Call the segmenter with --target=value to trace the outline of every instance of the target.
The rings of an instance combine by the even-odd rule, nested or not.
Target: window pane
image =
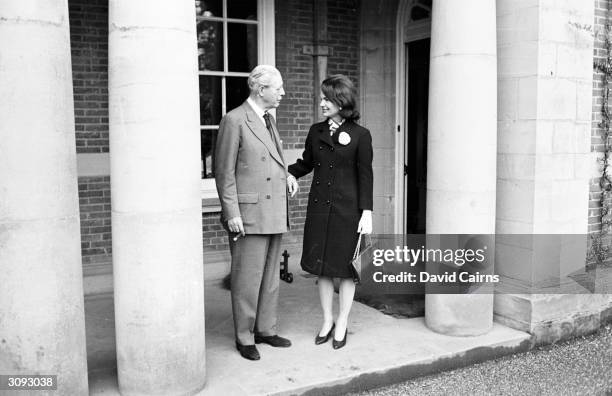
[[[248,72],[257,65],[257,25],[234,23],[228,23],[228,63],[229,71],[238,72]]]
[[[201,160],[202,178],[214,178],[214,154],[216,142],[217,134],[218,130],[201,130]]]
[[[257,0],[228,0],[227,9],[228,7],[228,17],[231,18],[255,20],[257,19]]]
[[[222,112],[221,101],[221,77],[203,76],[199,76],[200,111],[200,125],[218,125],[220,121]]]
[[[246,77],[227,77],[226,80],[226,92],[227,104],[226,108],[228,112],[229,111],[239,106],[246,100],[249,95],[249,90]]]
[[[203,16],[208,17],[212,16],[221,17],[222,15],[222,0],[195,0],[196,14],[198,16]]]
[[[198,64],[199,70],[208,70],[223,71],[223,34],[222,23],[218,22],[200,21],[197,24],[198,52]]]
[[[424,7],[417,5],[412,8],[411,13],[411,19],[414,21],[431,18],[430,17],[430,11]]]

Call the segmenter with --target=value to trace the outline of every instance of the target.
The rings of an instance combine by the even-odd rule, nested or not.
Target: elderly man
[[[244,358],[252,360],[261,359],[255,343],[265,343],[275,347],[289,347],[292,342],[277,335],[277,315],[281,237],[288,229],[287,188],[292,195],[297,191],[297,182],[287,179],[287,169],[283,156],[282,147],[274,119],[267,111],[277,107],[285,93],[280,72],[272,66],[260,65],[253,69],[248,78],[250,96],[242,105],[226,114],[221,121],[216,148],[215,174],[217,188],[222,207],[222,221],[229,233],[231,264],[231,290],[234,325],[237,349]]]

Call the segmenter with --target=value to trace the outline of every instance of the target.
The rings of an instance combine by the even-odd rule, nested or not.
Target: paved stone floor
[[[207,385],[199,395],[245,395],[336,394],[373,388],[452,368],[456,368],[531,348],[529,334],[496,324],[490,333],[476,337],[453,337],[437,334],[427,329],[422,318],[400,319],[385,315],[374,309],[356,302],[351,313],[347,347],[334,351],[329,343],[315,347],[313,340],[322,319],[315,282],[294,269],[295,281],[291,284],[281,282],[280,323],[280,334],[291,339],[294,345],[287,349],[276,349],[266,345],[258,346],[263,359],[255,362],[245,360],[235,351],[229,291],[223,289],[219,280],[206,281],[205,300],[207,371]],[[86,298],[87,338],[90,391],[91,395],[117,395],[113,306],[112,294]]]

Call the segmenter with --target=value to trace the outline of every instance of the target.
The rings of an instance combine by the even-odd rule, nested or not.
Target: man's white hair
[[[269,85],[274,77],[281,77],[280,71],[273,66],[264,64],[256,66],[250,73],[248,79],[248,84],[251,94],[257,92],[260,87],[264,87]]]

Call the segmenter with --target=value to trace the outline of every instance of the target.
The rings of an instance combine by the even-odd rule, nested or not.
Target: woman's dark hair
[[[358,120],[360,116],[359,112],[356,109],[356,95],[357,97],[355,86],[347,76],[340,74],[330,76],[323,81],[321,86],[321,90],[326,97],[333,103],[340,108],[339,115],[348,120]]]

